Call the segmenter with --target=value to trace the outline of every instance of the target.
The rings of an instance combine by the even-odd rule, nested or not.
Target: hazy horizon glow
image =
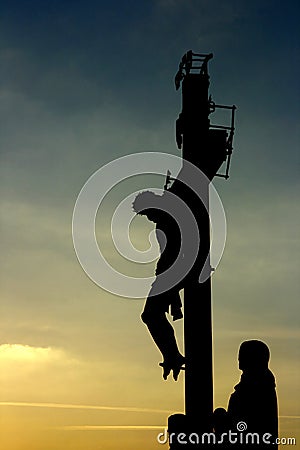
[[[236,134],[229,181],[213,181],[224,205],[227,222],[227,239],[224,253],[213,279],[214,368],[214,405],[226,407],[228,398],[240,376],[237,364],[237,349],[243,340],[256,338],[265,341],[271,349],[271,370],[275,373],[278,392],[281,436],[300,438],[299,331],[299,81],[299,6],[296,2],[260,1],[175,0],[91,2],[56,0],[50,2],[5,0],[0,5],[1,26],[0,53],[2,73],[0,83],[1,146],[0,171],[2,239],[1,279],[0,376],[1,391],[0,412],[2,428],[0,447],[6,450],[117,450],[129,450],[162,448],[156,441],[158,429],[166,425],[168,414],[184,410],[182,374],[177,382],[161,380],[160,357],[140,319],[143,300],[120,298],[102,290],[87,277],[78,263],[72,243],[71,223],[74,204],[83,185],[96,170],[114,159],[133,153],[158,151],[180,156],[175,144],[174,123],[181,109],[181,94],[174,90],[174,77],[181,57],[188,49],[215,54],[210,66],[210,91],[216,103],[237,105]],[[131,190],[145,188],[149,183],[162,188],[162,179],[144,176],[119,185],[107,197],[97,217],[97,238],[110,262],[124,273],[134,272],[141,277],[153,275],[155,263],[135,267],[116,252],[111,241],[109,223],[114,206]],[[146,252],[152,225],[139,217],[132,222],[130,234],[136,248]],[[183,345],[181,321],[175,325],[181,349]]]

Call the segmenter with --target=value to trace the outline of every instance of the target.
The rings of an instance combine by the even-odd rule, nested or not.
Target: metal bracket
[[[209,102],[209,109],[210,113],[214,113],[216,109],[224,109],[231,110],[231,118],[229,126],[210,124],[210,129],[220,129],[229,131],[229,135],[226,141],[226,149],[227,161],[225,170],[225,174],[216,174],[216,176],[227,179],[229,178],[229,173],[232,151],[233,153],[233,142],[235,127],[235,112],[237,108],[235,105],[230,106],[226,105],[222,105],[216,104],[212,100],[210,95]]]
[[[213,53],[205,54],[193,53],[191,49],[183,56],[179,65],[179,69],[175,77],[175,86],[177,91],[180,87],[181,82],[187,74],[188,75],[191,71],[196,71],[196,73],[200,73],[202,75],[208,75],[208,68],[207,70],[208,61],[213,58]]]

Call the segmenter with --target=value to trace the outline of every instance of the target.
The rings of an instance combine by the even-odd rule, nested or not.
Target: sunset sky
[[[174,137],[174,122],[181,108],[181,94],[174,90],[174,77],[181,57],[188,50],[215,54],[210,64],[211,92],[216,103],[237,104],[237,130],[230,180],[217,179],[214,184],[222,200],[227,220],[227,242],[222,260],[213,278],[214,356],[215,407],[227,405],[228,398],[240,376],[236,361],[239,344],[246,339],[263,339],[271,349],[271,368],[276,376],[280,410],[280,435],[297,438],[300,447],[299,322],[299,35],[299,5],[298,1],[260,0],[124,0],[98,1],[68,0],[3,0],[0,7],[1,224],[0,408],[0,448],[7,450],[115,450],[160,449],[155,437],[165,427],[168,414],[183,411],[183,379],[163,381],[159,366],[160,356],[140,319],[144,300],[116,296],[103,290],[89,279],[78,262],[72,243],[72,215],[76,199],[83,185],[93,173],[105,164],[124,155],[141,152],[164,152],[179,156]],[[126,274],[128,262],[114,251],[110,242],[108,221],[113,208],[131,187],[121,185],[109,196],[98,215],[97,237],[111,263]],[[144,218],[136,218],[130,233],[137,249],[146,250],[151,227]],[[135,189],[147,188],[147,181],[162,187],[163,179],[143,178],[132,182]],[[137,276],[152,276],[154,264],[137,267]],[[182,323],[176,323],[176,330],[182,347]]]

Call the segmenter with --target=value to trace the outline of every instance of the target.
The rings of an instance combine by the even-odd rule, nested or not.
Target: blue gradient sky
[[[106,410],[96,413],[84,408],[80,413],[67,408],[58,414],[46,405],[41,414],[33,403],[52,403],[182,410],[182,383],[162,382],[158,368],[159,356],[139,319],[142,302],[116,298],[97,287],[85,276],[76,259],[72,244],[71,221],[75,200],[82,186],[92,173],[104,164],[120,156],[141,151],[161,151],[178,155],[174,139],[174,122],[181,108],[180,93],[175,92],[173,81],[180,59],[186,50],[215,53],[210,65],[211,90],[215,102],[238,105],[235,150],[230,181],[217,180],[215,184],[224,204],[228,223],[227,243],[221,264],[214,278],[215,406],[226,406],[227,398],[239,376],[235,361],[238,344],[246,338],[261,338],[271,346],[272,368],[277,377],[281,416],[293,416],[281,420],[284,435],[297,433],[299,412],[299,280],[299,205],[299,4],[295,1],[221,1],[211,0],[96,1],[1,1],[0,20],[1,210],[2,227],[0,361],[2,370],[1,397],[3,402],[25,402],[26,415],[15,405],[0,404],[0,413],[8,430],[1,439],[6,450],[59,450],[64,448],[81,449],[117,449],[121,439],[125,448],[155,448],[155,431],[85,431],[65,430],[66,426],[99,425],[165,426],[166,413],[157,416],[151,411],[144,415]],[[136,240],[141,246],[147,237],[147,226],[139,221]],[[47,424],[47,438],[42,431]]]

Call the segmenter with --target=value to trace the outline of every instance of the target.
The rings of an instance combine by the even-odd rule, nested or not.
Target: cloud
[[[46,362],[55,361],[60,361],[66,359],[63,351],[59,349],[54,349],[49,347],[45,348],[39,347],[32,347],[28,345],[16,344],[2,344],[0,347],[0,363],[21,362],[37,362],[42,364]]]
[[[67,353],[61,348],[32,346],[21,344],[2,344],[0,347],[0,367],[2,391],[6,397],[14,400],[20,398],[22,391],[25,396],[29,395],[32,399],[32,394],[38,390],[43,390],[48,386],[49,390],[53,389],[57,391],[61,389],[65,383],[71,383],[80,371],[82,365],[79,360]]]
[[[171,413],[173,410],[161,409],[146,408],[119,406],[110,406],[88,405],[71,404],[55,403],[49,403],[27,402],[0,402],[0,406],[13,406],[24,407],[43,408],[66,409],[74,409],[93,410],[116,411],[130,412],[137,413],[135,412],[142,413],[155,413],[160,414]]]
[[[79,361],[69,355],[63,350],[59,348],[43,347],[36,347],[28,345],[18,344],[2,344],[0,347],[0,358],[1,376],[3,380],[7,379],[8,382],[10,378],[19,379],[21,372],[24,376],[34,372],[38,373],[47,372],[51,368],[54,370],[58,368],[69,367],[78,365]]]
[[[104,430],[153,430],[157,429],[161,430],[165,428],[165,426],[163,425],[109,425],[78,425],[74,426],[67,426],[59,427],[59,429],[69,431],[77,431],[75,430],[83,431]]]

